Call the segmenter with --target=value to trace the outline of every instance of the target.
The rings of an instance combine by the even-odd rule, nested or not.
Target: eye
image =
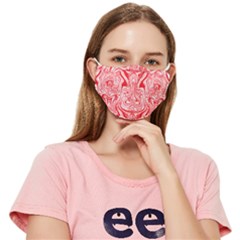
[[[126,61],[126,59],[124,57],[120,56],[115,56],[117,57],[113,57],[112,60],[117,63],[125,63]]]
[[[149,59],[145,61],[145,64],[148,65],[152,66],[156,66],[160,64],[159,61],[158,61],[154,59]]]

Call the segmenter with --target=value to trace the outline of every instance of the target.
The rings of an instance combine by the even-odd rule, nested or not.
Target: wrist
[[[178,175],[172,163],[171,162],[170,160],[169,162],[165,163],[162,162],[161,168],[157,171],[156,176],[158,180],[162,182],[164,180],[172,180],[170,181],[177,179],[178,179]]]

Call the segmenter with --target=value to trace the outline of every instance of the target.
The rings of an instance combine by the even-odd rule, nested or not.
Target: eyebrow
[[[121,49],[115,48],[111,49],[110,49],[107,51],[111,53],[118,52],[126,54],[130,52],[129,51]]]
[[[129,54],[129,51],[123,49],[113,48],[114,49],[109,49],[108,52],[110,53],[119,52],[117,53]],[[161,52],[148,52],[146,53],[145,54],[145,55],[150,56],[163,56],[165,55]]]
[[[151,56],[163,56],[165,55],[161,52],[148,52],[150,53],[146,53],[146,55]]]

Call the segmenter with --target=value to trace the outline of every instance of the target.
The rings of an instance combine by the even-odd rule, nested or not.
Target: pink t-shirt
[[[142,180],[135,180],[123,178],[112,173],[102,162],[86,141],[79,142],[66,142],[49,145],[41,152],[37,156],[21,190],[10,212],[10,217],[22,230],[26,232],[29,214],[43,215],[59,219],[68,223],[73,240],[82,239],[115,239],[119,238],[132,239],[165,239],[164,211],[162,205],[160,187],[155,176]],[[172,161],[175,167],[197,219],[213,219],[219,223],[220,232],[222,236],[230,232],[230,227],[219,196],[219,177],[216,164],[208,155],[193,149],[183,148],[170,144]]]

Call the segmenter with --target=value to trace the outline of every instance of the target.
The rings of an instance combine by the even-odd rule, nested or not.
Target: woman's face
[[[165,36],[161,33],[157,27],[152,24],[148,22],[142,21],[132,22],[123,24],[119,26],[113,30],[108,34],[104,40],[100,51],[99,60],[102,65],[111,66],[141,65],[151,69],[159,69],[163,70],[167,65],[167,45]]]
[[[153,70],[163,70],[168,66],[167,45],[166,38],[155,25],[145,21],[137,21],[123,24],[111,31],[105,38],[101,47],[98,60],[101,65],[119,67],[134,65],[140,65]],[[159,80],[162,85],[164,81],[158,77],[153,81],[147,81],[150,85],[144,93],[142,88],[140,89],[129,81],[124,82],[126,85],[123,90],[125,94],[119,94],[120,88],[118,87],[112,87],[112,83],[107,87],[104,81],[107,79],[113,75],[108,75],[106,79],[103,75],[98,79],[96,87],[101,95],[104,91],[104,99],[113,99],[107,102],[107,106],[116,116],[133,120],[144,117],[146,119],[150,120],[150,113],[145,111],[147,109],[155,110],[155,105],[148,106],[150,97],[157,91],[156,85],[160,85]],[[87,62],[87,67],[91,76],[93,81],[96,79],[97,65],[91,56]],[[169,69],[167,70],[170,77],[167,82],[171,82],[172,79],[175,73],[175,66],[171,62]],[[151,75],[157,73],[160,77],[159,72],[154,71],[152,72],[147,72]],[[121,85],[118,81],[113,81],[116,86]],[[99,88],[99,81],[102,85]],[[162,94],[159,91],[158,97]],[[107,92],[109,92],[109,96],[107,97]],[[137,112],[132,112],[132,109]],[[98,78],[100,74],[98,71]],[[153,91],[150,93],[147,91]],[[149,79],[153,80],[152,77]],[[163,99],[165,96],[162,95]]]

